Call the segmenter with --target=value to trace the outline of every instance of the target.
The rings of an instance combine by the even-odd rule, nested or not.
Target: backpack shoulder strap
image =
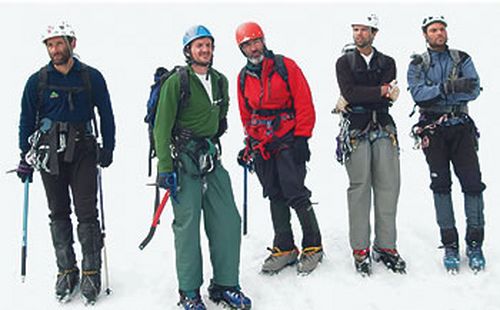
[[[98,138],[99,134],[96,117],[94,109],[95,105],[94,95],[93,94],[92,85],[90,77],[89,66],[82,62],[80,62],[81,66],[80,72],[83,84],[83,86],[85,90],[88,94],[88,102],[89,106],[91,109],[92,117],[92,121],[95,132],[96,138]]]
[[[277,54],[274,56],[274,60],[275,70],[282,78],[286,83],[288,88],[289,88],[289,82],[288,75],[288,71],[284,62],[283,55]]]
[[[292,103],[291,106],[293,109],[294,105],[294,100],[292,92],[290,87],[289,80],[288,70],[284,62],[284,56],[279,54],[275,54],[274,57],[274,69],[286,83],[287,91],[289,92],[291,99]]]
[[[422,64],[421,62],[424,72],[427,73],[430,67],[431,63],[430,53],[427,51],[421,54],[422,60]]]
[[[348,50],[345,54],[350,68],[352,73],[354,73],[356,71],[355,62],[355,51],[353,50],[349,51]]]
[[[221,73],[213,68],[211,68],[216,74],[217,80],[216,82],[220,98],[218,99],[222,99],[222,103],[219,105],[228,105],[228,99],[226,95],[225,97],[225,92],[226,84],[223,77],[222,73]]]
[[[47,89],[48,85],[48,65],[46,65],[39,70],[38,75],[37,95],[36,110],[35,124],[35,128],[38,128],[40,121],[40,111],[43,103],[44,95],[44,91]]]
[[[240,70],[239,79],[239,85],[240,91],[243,97],[245,102],[245,106],[248,111],[252,111],[252,109],[249,104],[248,102],[248,98],[245,95],[245,83],[247,71],[246,66],[245,66]]]
[[[466,52],[462,52],[456,49],[449,49],[449,53],[453,63],[453,65],[452,69],[450,73],[450,78],[454,79],[459,78],[462,72],[461,71],[461,63],[470,56],[465,53]]]
[[[180,66],[175,68],[179,74],[180,82],[180,98],[179,105],[181,108],[185,108],[187,106],[190,95],[189,75],[188,72],[187,66]]]

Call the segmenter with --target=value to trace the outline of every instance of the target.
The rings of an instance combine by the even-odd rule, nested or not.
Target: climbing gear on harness
[[[372,119],[363,130],[356,129],[350,130],[349,128],[351,123],[347,115],[342,117],[339,124],[340,130],[339,134],[336,139],[337,144],[336,155],[337,160],[340,164],[344,164],[350,157],[350,156],[355,149],[359,141],[366,140],[373,144],[377,139],[389,138],[394,146],[398,146],[397,133],[395,126],[390,124],[383,126],[380,125],[377,120],[377,112],[372,110]]]
[[[73,160],[75,147],[77,142],[88,137],[94,138],[91,127],[89,123],[80,123],[54,122],[47,118],[43,118],[40,123],[40,128],[33,133],[28,139],[31,146],[30,150],[26,153],[26,160],[29,165],[40,171],[42,170],[53,175],[59,175],[58,153],[64,153],[64,162],[70,162]]]
[[[431,136],[441,127],[447,127],[459,125],[469,125],[474,132],[476,139],[476,149],[477,147],[477,141],[479,138],[479,132],[472,119],[466,112],[452,112],[443,114],[438,117],[432,117],[427,113],[423,113],[418,123],[412,126],[410,135],[414,140],[414,144],[413,149],[425,149],[429,144],[429,136]]]

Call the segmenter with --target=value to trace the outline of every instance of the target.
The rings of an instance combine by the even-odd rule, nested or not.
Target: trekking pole
[[[29,178],[26,178],[24,185],[24,195],[23,218],[23,233],[22,238],[21,261],[21,282],[23,283],[25,282],[26,272],[27,246],[27,234],[28,216],[29,194]]]
[[[101,167],[98,166],[98,182],[99,198],[100,206],[101,222],[101,226],[103,246],[103,258],[104,262],[105,280],[105,292],[107,295],[111,295],[111,290],[109,286],[109,273],[107,256],[107,252],[105,242],[106,233],[105,230],[105,220],[103,202],[102,178],[102,171]]]
[[[168,200],[170,195],[170,191],[168,190],[167,190],[164,195],[160,204],[156,209],[155,213],[154,214],[153,221],[149,232],[147,236],[141,243],[139,246],[139,250],[143,250],[151,240],[153,237],[160,218],[162,212]]]
[[[247,204],[248,196],[247,198],[248,181],[247,183],[248,177],[248,168],[245,164],[243,168],[244,170],[244,179],[243,198],[243,235],[246,235],[247,233],[247,210],[248,208]]]

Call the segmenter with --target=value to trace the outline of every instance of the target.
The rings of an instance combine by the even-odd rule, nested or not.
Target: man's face
[[[211,63],[212,59],[214,46],[211,38],[205,37],[194,40],[191,44],[190,51],[191,57],[196,63],[209,66],[208,65]]]
[[[46,40],[45,42],[46,46],[49,56],[52,61],[54,65],[63,65],[67,63],[71,57],[73,48],[75,47],[75,42],[74,38],[70,46],[69,43],[64,37],[55,37]]]
[[[424,34],[424,36],[426,40],[431,48],[441,48],[445,46],[447,42],[447,35],[446,26],[443,24],[439,22],[435,22],[427,27],[426,31]]]
[[[356,47],[360,48],[364,48],[372,45],[376,32],[372,31],[372,28],[367,26],[359,25],[353,25],[352,27],[353,33],[353,37]]]
[[[252,63],[257,64],[261,62],[264,56],[264,51],[265,47],[262,37],[257,39],[252,40],[242,43],[240,47],[244,54]]]

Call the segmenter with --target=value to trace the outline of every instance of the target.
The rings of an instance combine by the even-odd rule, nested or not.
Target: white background
[[[177,292],[171,228],[172,213],[168,204],[154,239],[143,252],[136,248],[148,231],[151,222],[153,191],[147,187],[147,157],[148,141],[143,118],[153,72],[158,65],[170,67],[183,63],[181,40],[184,32],[192,24],[203,24],[213,32],[216,46],[214,67],[226,74],[230,81],[229,131],[223,138],[223,162],[232,177],[234,194],[239,208],[242,204],[242,170],[234,161],[243,139],[236,103],[236,75],[245,62],[235,43],[234,31],[240,23],[250,20],[260,23],[266,35],[267,47],[294,59],[304,71],[312,90],[317,114],[317,124],[310,142],[312,157],[306,182],[312,191],[323,236],[326,258],[317,271],[307,277],[297,277],[292,267],[271,278],[257,273],[272,241],[272,230],[267,201],[261,198],[261,188],[254,175],[249,180],[249,233],[242,241],[241,284],[245,293],[252,298],[255,309],[474,309],[487,310],[500,309],[500,261],[498,200],[499,180],[496,174],[499,106],[498,49],[500,5],[491,3],[473,4],[395,3],[355,4],[317,2],[313,4],[294,2],[262,3],[204,3],[112,3],[104,4],[46,3],[0,4],[0,24],[2,43],[0,62],[0,89],[3,116],[0,126],[2,136],[0,171],[12,170],[18,163],[17,130],[21,97],[25,82],[30,75],[49,61],[39,36],[48,24],[64,19],[74,26],[78,37],[76,51],[83,61],[99,69],[106,78],[113,103],[117,126],[117,144],[114,164],[103,172],[108,256],[113,295],[101,298],[96,306],[102,309],[175,309]],[[461,273],[453,278],[444,272],[441,261],[442,250],[438,250],[439,232],[435,219],[427,167],[422,153],[412,149],[413,141],[407,134],[418,117],[408,118],[413,103],[406,89],[406,70],[411,54],[426,49],[420,27],[423,16],[444,14],[449,22],[449,46],[467,51],[472,57],[484,88],[480,97],[470,104],[470,112],[481,132],[479,156],[484,180],[488,187],[485,192],[486,240],[484,247],[487,263],[487,271],[475,276],[468,269],[464,257]],[[396,59],[401,96],[391,111],[398,126],[401,149],[402,184],[398,217],[398,248],[408,264],[408,275],[396,275],[377,265],[371,278],[365,280],[355,273],[348,241],[346,194],[348,183],[345,169],[334,160],[338,118],[330,114],[339,92],[336,82],[334,64],[343,45],[351,40],[350,20],[372,12],[379,14],[381,28],[373,45]],[[27,282],[20,284],[20,251],[22,227],[22,185],[13,174],[0,177],[0,189],[3,203],[0,221],[0,297],[3,309],[60,309],[53,296],[56,268],[49,230],[45,195],[38,174],[31,187],[30,201]],[[453,192],[463,257],[465,223],[461,190],[455,177]],[[201,291],[209,309],[217,308],[208,298],[206,290],[211,274],[205,238],[203,238],[205,284]],[[80,300],[75,300],[63,308],[84,309]],[[294,217],[293,224],[299,246],[301,237],[298,221]]]

